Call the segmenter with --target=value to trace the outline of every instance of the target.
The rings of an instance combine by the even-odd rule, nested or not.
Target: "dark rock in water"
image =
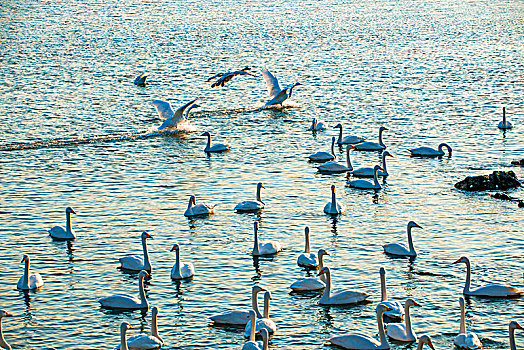
[[[504,193],[496,193],[490,196],[492,197],[492,198],[504,200],[511,201],[511,200],[515,200],[515,198],[511,197],[508,195]]]
[[[465,179],[455,184],[455,188],[467,191],[474,191],[497,190],[505,190],[521,186],[520,182],[518,181],[514,172],[512,171],[505,172],[503,171],[494,171],[491,175],[475,176],[469,176]]]
[[[511,162],[512,165],[524,166],[524,159],[520,159],[522,160],[516,160]]]

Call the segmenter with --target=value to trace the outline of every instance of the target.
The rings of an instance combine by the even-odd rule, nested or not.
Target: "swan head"
[[[377,315],[378,314],[382,314],[387,311],[390,311],[391,309],[390,307],[384,304],[380,303],[379,303],[376,308]]]
[[[379,272],[381,276],[386,274],[386,272],[384,268],[382,267],[381,267]]]
[[[257,184],[257,190],[261,189],[259,188],[264,188],[265,189],[264,185],[260,182]]]
[[[9,317],[13,316],[13,315],[4,310],[0,310],[0,319],[4,317]]]
[[[330,273],[330,271],[329,267],[323,267],[317,275],[318,276],[328,273]]]
[[[130,324],[126,322],[122,322],[120,328],[121,332],[123,333],[127,331],[128,329],[133,328]]]
[[[340,123],[335,126],[334,127],[334,128],[338,128],[342,129],[342,125]]]
[[[141,270],[138,276],[140,278],[145,278],[143,277],[149,278],[150,276],[150,275],[147,271],[143,270]]]
[[[335,193],[335,185],[331,185],[331,192],[334,193]]]
[[[264,300],[270,300],[272,299],[270,291],[268,291],[266,290],[264,294]]]
[[[379,132],[384,132],[382,131],[390,130],[386,127],[382,126],[379,128]]]
[[[393,157],[392,154],[391,155],[389,151],[384,151],[383,154],[383,156],[386,156]]]
[[[141,237],[142,239],[146,239],[149,238],[153,239],[153,238],[150,234],[145,231],[143,233],[142,231]]]
[[[196,205],[196,197],[193,195],[191,195],[189,199],[189,205],[194,204],[192,205]]]
[[[23,263],[27,261],[29,261],[29,256],[28,255],[24,255],[22,260],[21,263]]]
[[[466,257],[464,256],[460,258],[453,263],[454,264],[459,263],[463,263],[467,264],[469,263],[469,259]]]
[[[258,285],[256,285],[252,287],[252,292],[258,292],[256,293],[263,291],[267,291],[267,289],[265,289],[265,288]]]
[[[258,221],[255,221],[254,224],[254,229],[255,233],[257,233],[259,228],[259,224]]]
[[[264,343],[267,343],[268,341],[269,334],[267,330],[268,329],[262,328],[260,331],[260,333],[262,337]]]
[[[380,165],[375,165],[374,167],[374,171],[377,172],[379,170],[385,171],[384,170]]]
[[[319,249],[317,254],[319,257],[322,256],[326,255],[330,255],[327,251],[323,249]]]
[[[249,310],[248,314],[250,319],[254,319],[256,318],[256,314],[254,310]]]
[[[415,301],[414,299],[408,298],[405,303],[406,306],[419,306],[420,308],[420,304]]]
[[[200,136],[206,136],[210,137],[210,133],[207,131],[206,131]]]
[[[310,231],[309,229],[310,228],[306,226],[305,229],[305,235],[308,236]]]
[[[418,224],[413,221],[411,221],[408,223],[408,227],[411,228],[415,227],[423,229],[422,228],[422,227],[418,225]]]
[[[510,330],[519,329],[523,329],[519,324],[517,321],[511,321],[509,325]]]
[[[76,212],[72,209],[74,208],[68,207],[66,209],[66,213],[71,213],[76,214]]]
[[[174,244],[171,250],[170,250],[171,252],[176,251],[178,252],[180,249],[178,244]]]
[[[152,316],[154,317],[158,315],[158,311],[159,311],[157,307],[156,306],[152,308]]]
[[[427,344],[432,350],[436,350],[435,349],[432,342],[430,337],[426,335],[424,335],[419,338],[419,344]]]
[[[464,308],[465,303],[465,299],[463,297],[459,297],[459,304],[461,308]]]

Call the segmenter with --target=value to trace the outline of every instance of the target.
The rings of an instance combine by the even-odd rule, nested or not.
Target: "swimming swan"
[[[121,269],[138,272],[142,270],[147,270],[145,271],[152,272],[152,267],[150,263],[146,240],[149,238],[153,239],[153,237],[148,233],[144,231],[141,235],[141,239],[143,251],[143,256],[136,255],[132,256],[126,256],[122,258],[118,258],[121,264]]]
[[[476,334],[472,332],[466,334],[465,313],[465,305],[464,298],[460,296],[459,301],[461,311],[460,326],[459,334],[454,338],[454,344],[460,349],[466,349],[470,350],[477,349],[482,349],[482,344],[480,340]]]
[[[24,255],[21,263],[25,262],[25,266],[24,273],[20,278],[17,284],[17,288],[23,290],[27,290],[36,289],[42,287],[44,284],[43,280],[39,273],[31,273],[29,269],[30,260],[28,255]]]
[[[5,317],[11,317],[12,315],[6,311],[4,310],[0,310],[0,348],[8,350],[11,350],[11,346],[7,343],[3,336],[2,327],[2,319]]]
[[[255,333],[261,332],[259,330],[266,329],[270,334],[274,334],[276,331],[276,325],[269,317],[269,302],[271,299],[271,294],[268,290],[264,294],[264,309],[262,318],[256,320],[255,327]],[[245,327],[244,337],[249,337],[251,332],[251,321],[248,321]]]
[[[207,143],[205,149],[204,147],[204,152],[209,153],[217,153],[224,152],[230,150],[230,146],[227,144],[218,143],[211,146],[211,138],[210,133],[206,131],[200,136],[207,136]]]
[[[396,301],[388,301],[386,284],[385,273],[386,275],[385,269],[381,267],[380,270],[381,294],[381,300],[380,304],[386,305],[389,309],[385,314],[389,319],[396,321],[402,321],[404,316],[404,310],[403,306],[400,302]]]
[[[250,313],[252,310],[259,319],[263,317],[258,308],[257,297],[259,292],[268,290],[264,288],[257,285],[252,287],[251,300],[251,310],[235,310],[227,311],[223,313],[216,315],[210,317],[210,320],[216,324],[237,325],[245,325],[250,319]]]
[[[327,125],[325,121],[315,118],[314,118],[310,127],[309,130],[314,131],[322,131],[327,129]]]
[[[152,308],[152,312],[151,335],[141,334],[133,336],[127,339],[127,345],[129,349],[138,349],[142,350],[157,349],[163,346],[163,339],[159,336],[157,326],[157,320],[158,310],[157,306]]]
[[[329,202],[325,205],[324,210],[325,214],[336,215],[341,214],[345,212],[345,209],[343,205],[338,202],[337,201],[335,191],[335,185],[331,186],[332,197],[331,202]]]
[[[300,254],[298,258],[297,257],[297,262],[298,266],[307,268],[312,269],[316,269],[318,266],[318,259],[316,254],[315,253],[311,253],[310,250],[309,227],[305,227],[305,246],[304,253]]]
[[[416,257],[417,255],[413,244],[411,231],[413,227],[423,228],[413,221],[410,221],[407,226],[407,230],[408,242],[409,247],[402,243],[390,243],[383,246],[385,254],[401,257]]]
[[[452,150],[450,146],[445,143],[440,143],[437,150],[429,147],[425,147],[425,146],[412,149],[408,150],[411,152],[411,156],[416,157],[440,157],[444,156],[444,153],[443,148],[445,147],[448,151],[448,156],[452,156]]]
[[[138,276],[139,278],[139,299],[134,296],[126,294],[115,294],[111,296],[100,298],[97,300],[101,305],[102,307],[111,309],[124,310],[148,309],[148,303],[147,298],[145,294],[143,282],[144,277],[148,277],[150,276],[145,270],[141,270]]]
[[[60,226],[54,226],[48,231],[50,236],[54,239],[59,240],[74,240],[76,237],[74,232],[71,227],[71,213],[76,214],[72,207],[66,207],[66,227]]]
[[[510,350],[516,350],[516,345],[515,341],[514,334],[515,329],[524,329],[515,321],[511,321],[509,325],[509,334]]]
[[[161,101],[163,100],[154,100],[150,103],[155,107],[160,118],[166,119],[158,129],[158,131],[168,128],[176,128],[181,121],[186,120],[183,114],[185,109],[194,103],[198,99],[194,99],[173,112],[172,108],[169,102]]]
[[[184,211],[184,216],[189,217],[204,216],[215,213],[214,212],[214,207],[217,205],[209,205],[204,203],[196,204],[196,197],[193,195],[191,195],[189,201],[188,206],[185,212]]]
[[[323,151],[312,154],[308,157],[311,162],[324,162],[332,160],[336,159],[335,158],[334,151],[335,137],[332,137],[331,152],[332,153],[327,152],[323,152]]]
[[[147,77],[146,73],[143,73],[141,74],[135,78],[134,83],[135,85],[140,86],[142,87],[146,85],[146,80],[148,76]]]
[[[352,175],[356,177],[373,177],[374,175],[374,168],[372,167],[360,167],[362,168],[354,169],[351,173]],[[381,160],[382,158],[381,167],[385,170],[379,170],[377,173],[378,176],[388,176],[389,174],[387,170],[386,161],[386,156],[394,157],[387,151],[383,151]]]
[[[257,327],[252,327],[251,326],[250,331],[249,341],[244,344],[242,348],[242,350],[259,350],[263,349],[264,343],[263,345],[263,341],[256,341],[255,338],[255,328]],[[256,311],[250,310],[248,314],[249,314],[249,319],[251,323],[252,324],[256,324],[257,316],[255,312]]]
[[[368,141],[355,145],[355,149],[361,151],[378,151],[382,150],[386,148],[386,146],[383,142],[382,137],[383,131],[388,130],[387,128],[383,126],[379,128],[379,139],[378,143]]]
[[[358,303],[363,301],[369,297],[367,293],[355,290],[350,290],[346,289],[342,290],[338,290],[332,293],[331,292],[331,278],[330,271],[329,267],[323,267],[318,275],[326,275],[326,287],[319,301],[319,304],[324,305],[345,305]]]
[[[119,348],[122,350],[129,350],[128,345],[127,347],[126,333],[128,329],[133,328],[130,324],[126,322],[122,322],[120,327],[121,341]]]
[[[258,232],[259,224],[256,220],[254,223],[254,246],[252,251],[252,255],[255,256],[272,255],[276,254],[282,250],[282,247],[279,241],[274,241],[260,242],[259,244],[258,237]]]
[[[353,170],[350,159],[350,150],[355,148],[351,145],[348,145],[346,149],[346,164],[345,166],[335,161],[330,161],[326,162],[319,166],[317,168],[320,173],[327,174],[335,174],[348,172],[352,170]]]
[[[261,182],[257,183],[256,201],[244,201],[240,203],[235,206],[234,210],[238,212],[250,212],[262,210],[264,208],[265,204],[266,203],[262,202],[260,192],[261,194],[261,188],[265,188]]]
[[[498,127],[498,128],[503,129],[510,129],[512,128],[512,124],[508,121],[506,119],[506,109],[507,108],[503,107],[503,117],[502,121],[499,122]]]
[[[341,145],[342,144],[356,144],[364,141],[365,137],[350,135],[343,137],[342,124],[338,123],[334,128],[338,128],[340,129],[339,134],[339,136],[337,140],[337,144]]]
[[[178,244],[174,244],[170,252],[175,251],[176,255],[176,261],[174,265],[171,270],[171,279],[175,280],[179,280],[194,277],[194,267],[192,263],[186,263],[180,261],[180,248]]]
[[[391,323],[387,324],[386,328],[386,332],[389,337],[395,340],[403,342],[413,342],[417,340],[416,334],[414,332],[411,325],[410,312],[410,306],[421,306],[414,300],[410,298],[406,300],[404,308],[405,314],[405,318],[404,323]]]
[[[513,297],[517,297],[521,296],[522,292],[516,288],[511,286],[500,283],[490,283],[484,286],[477,288],[473,290],[470,290],[471,268],[470,262],[468,258],[464,256],[453,263],[466,263],[467,273],[465,285],[463,290],[463,294],[468,296],[489,297],[509,298]]]
[[[349,181],[348,184],[351,187],[359,189],[369,189],[378,190],[382,188],[378,181],[378,171],[380,170],[384,170],[381,166],[377,165],[373,168],[373,182],[371,182],[367,180],[361,179]]]
[[[294,282],[290,287],[294,291],[311,291],[320,290],[326,287],[326,281],[325,274],[321,274],[318,278],[310,277],[304,278]],[[317,256],[318,256],[319,265],[319,270],[322,270],[323,266],[323,255],[330,255],[323,249],[319,249]]]
[[[291,97],[293,88],[296,86],[303,85],[300,83],[291,84],[282,89],[280,87],[277,78],[270,72],[264,67],[262,70],[262,74],[266,82],[267,89],[271,100],[265,104],[262,108],[266,108],[275,105],[279,104],[281,107],[283,102],[287,99]]]

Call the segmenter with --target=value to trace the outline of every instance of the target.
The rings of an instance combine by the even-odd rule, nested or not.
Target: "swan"
[[[6,342],[3,336],[2,327],[2,319],[5,317],[11,317],[12,315],[6,311],[4,310],[0,310],[0,348],[8,350],[11,350],[11,346]]]
[[[155,107],[160,118],[166,119],[158,129],[158,131],[168,128],[176,128],[181,121],[185,120],[183,113],[185,109],[192,105],[197,99],[194,99],[181,107],[174,112],[173,111],[170,103],[165,101],[159,100],[154,100],[150,103]]]
[[[381,302],[378,304],[385,304],[389,309],[385,314],[389,319],[394,320],[402,321],[404,314],[404,309],[401,303],[397,301],[388,301],[387,296],[386,282],[385,275],[386,274],[385,269],[381,267],[380,270],[381,292]]]
[[[24,255],[21,263],[25,262],[25,266],[24,273],[20,278],[17,284],[17,288],[23,290],[27,290],[36,289],[42,287],[44,284],[43,280],[39,273],[31,273],[29,269],[30,259],[28,255]]]
[[[142,350],[157,349],[163,346],[163,339],[159,336],[157,326],[157,322],[158,308],[153,306],[152,312],[151,335],[142,334],[136,335],[131,337],[127,339],[127,345],[129,349],[140,349]]]
[[[135,78],[134,83],[135,85],[140,86],[142,87],[146,85],[146,80],[148,76],[147,77],[146,73],[143,73],[141,74]]]
[[[424,335],[419,338],[419,339],[417,347],[417,350],[423,350],[424,343],[425,344],[427,344],[432,350],[436,350],[435,349],[432,342],[430,337],[426,335]]]
[[[262,108],[266,108],[270,106],[279,104],[281,107],[283,102],[287,99],[291,97],[293,88],[303,84],[296,82],[298,83],[288,85],[283,89],[280,88],[277,78],[270,72],[264,67],[262,70],[262,74],[265,80],[269,95],[271,100],[265,104]]]
[[[308,157],[311,162],[324,162],[332,160],[336,159],[335,158],[334,151],[335,137],[332,137],[331,152],[317,152],[313,154],[312,154]]]
[[[362,350],[389,349],[390,347],[384,331],[383,320],[383,314],[390,309],[389,307],[383,304],[378,304],[376,308],[376,315],[378,327],[380,342],[370,336],[360,333],[349,333],[333,337],[329,341],[333,344],[347,349]]]
[[[194,108],[200,107],[200,105],[196,104],[192,104],[192,105],[188,107],[185,111],[184,120],[189,120],[190,111]]]
[[[514,334],[515,329],[524,329],[515,321],[511,321],[509,325],[509,334],[510,350],[516,350],[516,345],[515,341]]]
[[[249,321],[250,317],[249,315],[251,311],[255,312],[256,317],[261,318],[263,317],[258,308],[257,301],[257,297],[259,292],[268,290],[264,288],[256,285],[252,287],[251,299],[252,303],[252,310],[237,310],[227,311],[221,314],[215,315],[210,317],[210,320],[216,324],[237,325],[245,325]]]
[[[421,306],[414,300],[410,298],[406,300],[404,308],[405,314],[405,323],[391,323],[387,324],[386,329],[387,335],[391,338],[398,341],[407,342],[413,342],[417,340],[416,334],[414,332],[411,325],[410,313],[409,308],[412,306]]]
[[[448,145],[446,143],[442,143],[438,145],[438,150],[429,147],[425,147],[425,146],[412,149],[408,150],[411,152],[411,156],[418,157],[440,157],[444,156],[444,153],[443,148],[445,147],[448,151],[448,156],[452,156],[452,148]]]
[[[329,161],[317,167],[317,168],[320,173],[327,174],[342,173],[347,172],[353,170],[350,159],[350,150],[355,148],[351,145],[348,145],[346,149],[346,166],[340,164],[335,161]]]
[[[315,118],[314,118],[310,127],[309,130],[314,131],[322,131],[327,129],[327,125],[325,121]]]
[[[61,240],[74,240],[76,237],[74,232],[71,227],[71,213],[76,214],[76,212],[71,207],[67,207],[66,210],[66,225],[65,227],[61,226],[55,226],[53,227],[48,231],[50,236],[54,239]]]
[[[261,332],[259,330],[266,329],[270,334],[274,334],[276,331],[276,325],[269,317],[269,302],[271,299],[271,294],[268,290],[264,294],[264,309],[262,318],[256,320],[255,327],[255,333]],[[249,337],[251,332],[251,321],[248,321],[245,327],[244,337]]]
[[[272,255],[276,254],[282,250],[282,247],[279,241],[274,241],[260,242],[259,244],[258,237],[258,232],[259,224],[256,220],[254,223],[254,246],[252,252],[252,256]]]
[[[238,212],[249,212],[262,210],[264,208],[265,204],[261,199],[260,192],[261,192],[261,188],[265,188],[261,182],[260,181],[257,185],[256,200],[254,201],[244,201],[240,203],[235,206],[234,210]]]
[[[129,350],[126,339],[126,333],[128,329],[133,328],[130,324],[126,322],[122,322],[120,328],[121,340],[120,347],[118,347],[122,350]]]
[[[179,280],[194,277],[194,267],[192,263],[185,263],[180,261],[180,248],[178,244],[174,244],[170,252],[175,251],[176,255],[176,261],[174,265],[171,270],[171,279],[175,280]]]
[[[391,255],[401,257],[416,257],[417,255],[413,243],[412,238],[411,231],[413,227],[423,228],[413,221],[410,221],[407,226],[407,232],[409,249],[404,243],[390,243],[383,246],[385,253]]]
[[[204,152],[209,153],[215,153],[224,152],[230,150],[230,146],[228,144],[224,144],[218,143],[211,146],[211,138],[210,133],[206,131],[200,136],[207,136],[207,144],[205,148],[204,147]]]
[[[257,77],[258,76],[248,71],[252,69],[249,67],[248,67],[243,68],[243,69],[231,72],[222,73],[218,73],[212,77],[206,80],[208,82],[214,79],[219,78],[216,82],[211,85],[212,88],[217,87],[224,87],[224,85],[236,76],[245,75],[249,75],[255,77]]]
[[[256,341],[255,338],[255,328],[257,327],[251,327],[250,330],[250,334],[249,338],[250,340],[243,345],[242,350],[258,350],[263,349],[263,341]],[[249,317],[251,324],[256,324],[257,315],[256,315],[255,311],[251,310],[250,309],[249,313]]]
[[[152,267],[150,263],[146,240],[149,238],[153,239],[153,237],[148,233],[144,231],[141,235],[142,246],[143,250],[143,257],[138,255],[130,256],[126,256],[119,259],[121,265],[121,269],[138,272],[142,270],[147,270],[145,271],[152,272]]]
[[[506,120],[506,109],[507,108],[503,107],[503,117],[502,121],[499,122],[498,127],[498,128],[503,129],[510,129],[513,127],[511,123],[510,122]]]
[[[317,278],[310,277],[304,278],[294,282],[290,287],[294,291],[313,291],[320,290],[326,287],[326,281],[325,274],[323,274]],[[323,249],[319,249],[317,256],[318,256],[319,265],[319,270],[322,270],[323,266],[323,255],[330,255]]]
[[[482,344],[480,340],[476,334],[472,332],[466,334],[465,313],[465,305],[464,298],[460,296],[459,301],[461,311],[460,328],[459,333],[454,340],[454,344],[460,349],[467,349],[471,350],[476,349],[482,349]]]
[[[203,216],[209,215],[214,213],[214,207],[217,205],[210,205],[203,203],[196,205],[196,197],[193,195],[191,195],[189,201],[188,206],[185,212],[184,211],[184,216],[188,217]]]
[[[518,297],[522,295],[522,291],[521,291],[514,287],[500,283],[490,283],[484,286],[477,288],[473,290],[470,290],[471,267],[469,259],[466,257],[462,257],[453,263],[466,263],[467,273],[465,285],[463,290],[463,294],[468,296],[489,297],[509,298],[514,297]]]
[[[354,169],[351,173],[353,176],[358,177],[373,177],[374,175],[374,168],[372,167],[361,167],[363,168]],[[381,165],[384,170],[381,170],[377,172],[378,177],[379,176],[388,176],[389,174],[387,170],[386,161],[386,156],[394,157],[387,151],[382,152],[382,161]]]
[[[304,253],[300,254],[298,258],[297,257],[297,262],[298,266],[312,269],[316,269],[318,266],[318,261],[317,254],[313,253],[310,253],[309,227],[305,227],[305,246]]]
[[[97,300],[104,308],[124,310],[148,309],[148,303],[146,295],[145,296],[143,281],[144,277],[151,277],[145,270],[141,270],[138,276],[139,278],[139,299],[131,295],[125,294],[115,294],[111,296],[100,298]]]
[[[343,205],[338,202],[337,202],[336,198],[335,189],[335,185],[331,186],[332,197],[331,201],[326,204],[324,208],[324,212],[327,214],[336,215],[341,214],[345,212],[345,209]]]
[[[342,144],[356,144],[364,141],[365,137],[350,135],[343,137],[342,135],[343,131],[342,128],[342,124],[338,123],[334,128],[338,128],[340,129],[339,134],[339,136],[337,140],[337,144],[341,145]]]
[[[319,276],[325,274],[326,278],[326,287],[319,301],[319,304],[326,305],[345,305],[358,303],[363,301],[369,297],[367,293],[355,290],[350,290],[346,289],[342,290],[338,290],[335,292],[331,293],[331,278],[330,271],[329,267],[323,267],[321,271],[319,272]]]
[[[373,168],[373,182],[368,181],[363,179],[353,180],[348,183],[349,187],[351,187],[359,189],[371,189],[378,190],[382,188],[378,181],[378,171],[380,170],[384,170],[381,166],[377,165]]]
[[[379,129],[379,139],[378,143],[368,141],[355,145],[355,149],[357,150],[364,151],[379,151],[385,149],[386,147],[382,140],[382,135],[383,131],[388,130],[390,130],[388,128],[381,126]]]

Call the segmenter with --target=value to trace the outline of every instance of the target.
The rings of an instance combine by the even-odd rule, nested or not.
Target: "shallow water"
[[[219,2],[73,1],[35,2],[10,1],[0,7],[0,130],[2,266],[0,306],[16,316],[2,320],[5,339],[16,349],[94,349],[114,347],[119,341],[119,324],[126,320],[136,327],[128,335],[150,328],[150,312],[113,313],[101,310],[96,299],[116,292],[137,293],[137,277],[118,271],[118,257],[141,252],[139,234],[145,229],[155,237],[148,241],[154,272],[146,287],[150,304],[160,307],[159,328],[168,349],[239,349],[245,340],[240,329],[210,327],[207,317],[232,308],[249,306],[250,288],[256,282],[272,290],[271,317],[277,323],[278,333],[271,340],[271,349],[325,349],[329,338],[350,330],[376,334],[375,307],[380,297],[378,268],[386,267],[389,299],[415,298],[422,306],[412,311],[415,332],[432,335],[436,348],[452,348],[459,321],[458,299],[464,286],[465,266],[450,264],[464,254],[470,257],[473,269],[472,286],[498,280],[523,288],[522,209],[484,194],[465,194],[453,189],[453,184],[468,175],[509,168],[510,161],[522,158],[524,75],[523,45],[524,13],[521,1],[451,1],[399,2],[377,1]],[[319,175],[306,158],[318,150],[328,150],[333,129],[313,135],[307,128],[313,117],[345,125],[344,134],[361,134],[374,141],[380,124],[389,127],[383,138],[394,157],[388,161],[390,176],[378,194],[347,188],[345,176]],[[371,294],[371,303],[350,307],[321,307],[316,296],[289,293],[288,285],[305,274],[295,264],[303,245],[304,226],[311,227],[311,249],[324,248],[332,254],[325,261],[331,267],[335,288],[359,288]],[[508,348],[507,325],[512,318],[523,322],[524,300],[486,300],[471,298],[467,305],[467,323],[489,349]],[[223,89],[213,89],[204,81],[218,71],[241,68],[247,65],[257,69],[266,64],[283,85],[300,81],[293,95],[294,108],[253,112],[267,99],[263,78],[236,77]],[[193,111],[191,118],[200,131],[183,136],[157,135],[152,130],[162,122],[148,102],[162,98],[177,106],[198,96],[202,107]],[[419,257],[413,262],[385,257],[381,244],[405,240],[405,225],[412,219],[425,229],[412,231]],[[275,258],[254,263],[250,255],[254,219],[260,220],[260,239],[278,239],[286,249]],[[16,290],[23,253],[31,256],[32,269],[42,275],[46,285],[39,291],[26,295]],[[195,264],[196,278],[180,283],[169,280],[174,257],[169,251],[175,242],[181,244],[182,258]],[[71,219],[78,238],[71,244],[51,241],[46,230],[65,221],[63,211],[69,205],[79,213]],[[411,159],[406,149],[422,145],[436,146],[444,140],[453,147],[453,157],[440,159]],[[218,205],[216,215],[190,222],[183,215],[189,195]],[[259,215],[233,213],[236,203],[253,197],[259,180],[267,187],[261,194],[267,208]],[[321,210],[330,197],[330,185],[335,183],[340,201],[346,205],[348,213],[333,220]],[[215,142],[230,142],[231,152],[206,157],[201,132],[209,129]],[[352,152],[354,166],[371,165],[380,159],[377,153]],[[504,105],[515,128],[503,133],[496,128]],[[143,89],[131,83],[142,70],[150,73],[150,83]],[[392,344],[393,349],[415,348],[409,345]],[[517,332],[517,344],[524,344],[522,333]],[[522,178],[523,168],[511,167]],[[524,199],[521,189],[511,194]]]

